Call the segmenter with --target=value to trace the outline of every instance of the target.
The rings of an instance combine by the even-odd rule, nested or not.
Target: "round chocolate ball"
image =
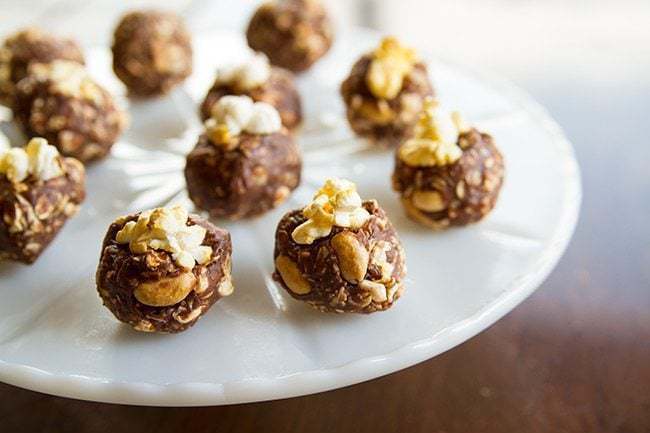
[[[130,94],[145,97],[165,94],[188,77],[192,71],[192,53],[191,38],[181,18],[175,14],[166,12],[149,10],[132,12],[124,16],[115,30],[112,48],[113,56],[113,71],[126,86]]]
[[[9,161],[6,154],[10,152],[22,152],[16,148],[4,152],[0,146],[0,262],[7,260],[19,261],[28,264],[34,263],[55,238],[66,222],[76,214],[85,198],[85,170],[83,165],[74,158],[64,158],[59,155],[53,155],[49,151],[33,153],[30,148],[34,141],[42,140],[34,138],[24,150],[30,153],[23,157],[30,162],[22,180],[14,179],[17,172],[16,156]],[[53,166],[58,168],[52,172]]]
[[[121,321],[139,331],[150,332],[175,333],[183,331],[190,327],[220,299],[231,294],[233,290],[231,278],[231,240],[228,232],[195,215],[186,216],[186,226],[191,229],[197,225],[205,233],[200,248],[208,248],[208,253],[202,263],[191,261],[190,267],[179,264],[178,254],[164,249],[152,248],[137,239],[127,244],[121,234],[128,224],[135,224],[134,230],[137,236],[138,222],[144,213],[137,213],[120,218],[111,224],[104,239],[96,279],[98,292],[105,306]],[[159,244],[170,243],[163,238]]]
[[[462,151],[460,158],[453,163],[440,166],[411,166],[397,154],[395,168],[392,177],[393,188],[401,195],[401,200],[408,215],[417,222],[436,230],[444,229],[453,226],[462,226],[479,221],[493,209],[498,198],[504,175],[504,161],[491,136],[473,128],[459,134],[457,145]]]
[[[55,60],[67,60],[84,64],[83,54],[77,43],[71,40],[57,37],[35,28],[29,28],[20,31],[7,38],[0,49],[0,102],[12,109],[15,86],[20,80],[26,76],[29,65],[35,63],[49,63]]]
[[[26,77],[17,84],[15,98],[14,117],[29,137],[37,136],[45,138],[64,155],[74,157],[85,163],[104,157],[121,134],[127,123],[127,116],[116,104],[111,94],[89,77],[84,67],[74,62],[56,60],[48,64],[32,64]]]
[[[300,72],[309,68],[329,50],[332,44],[333,36],[332,27],[326,11],[319,0],[285,0],[283,1],[272,1],[265,3],[257,9],[248,26],[246,33],[248,44],[253,50],[262,52],[267,55],[272,64],[296,72]]]
[[[206,134],[201,135],[196,146],[187,156],[185,171],[185,175],[189,196],[197,207],[206,211],[213,217],[224,217],[234,220],[259,215],[283,203],[289,195],[300,183],[302,162],[299,150],[288,130],[284,129],[279,132],[268,134],[251,134],[245,132],[231,139],[230,143],[226,146],[214,143]]]
[[[341,85],[341,94],[345,104],[347,118],[350,126],[356,134],[381,147],[395,147],[404,140],[412,136],[414,126],[417,121],[425,99],[434,93],[429,79],[426,64],[413,58],[400,74],[392,69],[392,66],[382,67],[379,61],[373,66],[378,56],[377,50],[390,61],[405,56],[404,51],[410,51],[400,45],[393,39],[387,38],[375,52],[364,55],[355,63],[349,75]],[[407,56],[415,56],[411,52]]]
[[[390,308],[403,292],[406,269],[404,251],[394,228],[375,200],[363,201],[362,207],[370,214],[368,220],[357,229],[333,226],[330,233],[307,244],[298,243],[292,235],[295,229],[307,220],[302,210],[295,210],[285,215],[278,224],[275,237],[275,270],[273,277],[293,298],[302,301],[323,312],[333,312],[372,313]]]
[[[234,83],[227,83],[217,79],[208,92],[200,108],[201,119],[205,120],[210,117],[212,108],[224,95],[246,95],[256,102],[266,102],[276,108],[285,127],[290,130],[296,129],[302,121],[301,99],[294,82],[294,77],[289,71],[273,66],[268,80],[263,84],[250,89],[243,89]]]

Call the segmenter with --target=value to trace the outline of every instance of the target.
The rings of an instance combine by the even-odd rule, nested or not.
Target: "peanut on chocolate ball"
[[[207,120],[211,116],[213,106],[225,95],[237,95],[248,96],[256,102],[265,102],[276,108],[285,127],[290,130],[296,129],[302,121],[302,111],[300,97],[294,82],[294,77],[289,71],[270,65],[267,56],[259,53],[241,65],[219,69],[214,83],[208,92],[201,106],[200,113],[203,120]]]
[[[280,117],[276,109],[267,103],[252,101],[248,96],[225,96],[219,100],[212,110],[212,117],[206,121],[206,130],[199,138],[197,145],[187,156],[185,175],[189,196],[197,207],[208,212],[214,217],[225,217],[234,220],[259,215],[283,203],[300,182],[302,162],[299,149],[290,133],[282,126]]]
[[[129,13],[123,17],[115,30],[112,48],[114,72],[126,86],[130,94],[145,97],[166,94],[173,88],[184,81],[192,72],[192,53],[191,38],[181,18],[173,13],[149,10]]]
[[[248,26],[246,34],[248,44],[253,50],[262,52],[267,55],[272,64],[296,72],[300,72],[309,68],[329,50],[332,44],[333,36],[332,27],[326,11],[319,0],[275,0],[265,3],[257,9]]]
[[[349,75],[341,85],[341,92],[346,108],[347,119],[353,131],[359,136],[382,147],[394,147],[413,134],[413,129],[426,97],[434,95],[429,79],[426,65],[419,59],[413,50],[402,45],[394,38],[389,37],[384,39],[376,50],[361,57],[354,65]]]
[[[275,265],[274,279],[294,298],[306,302],[318,310],[326,312],[337,312],[370,313],[389,309],[403,292],[406,269],[404,251],[396,232],[383,210],[375,200],[362,201],[353,183],[340,179],[329,179],[314,196],[313,201],[304,208],[289,212],[281,219],[276,230],[274,255]]]
[[[175,333],[188,329],[220,299],[231,294],[233,290],[231,278],[231,240],[228,232],[195,215],[190,215],[183,207],[175,206],[166,208],[159,208],[119,218],[111,224],[103,242],[100,260],[96,275],[97,288],[105,306],[121,321],[139,331],[150,332]]]
[[[405,142],[396,152],[396,162],[392,180],[394,189],[400,194],[403,205],[408,215],[416,221],[435,230],[444,229],[451,226],[462,226],[479,221],[489,213],[496,204],[503,181],[505,168],[503,158],[490,136],[466,125],[458,113],[449,114],[439,109],[434,101],[428,100],[416,129],[415,137]]]
[[[84,64],[84,59],[80,48],[73,40],[56,37],[37,28],[29,28],[20,31],[8,37],[0,48],[0,103],[12,108],[16,84],[27,75],[28,67],[34,63],[49,63],[55,60],[66,60]]]

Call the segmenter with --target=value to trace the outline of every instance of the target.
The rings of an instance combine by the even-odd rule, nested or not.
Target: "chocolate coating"
[[[56,37],[35,28],[29,28],[20,31],[5,40],[3,45],[0,49],[0,103],[12,108],[16,84],[27,75],[29,65],[35,63],[49,63],[55,60],[67,60],[76,62],[84,65],[84,59],[80,48],[73,40]]]
[[[372,59],[372,54],[366,54],[355,63],[349,75],[341,85],[341,92],[346,108],[346,113],[349,124],[356,134],[367,139],[372,143],[384,147],[395,147],[404,140],[411,137],[425,98],[434,94],[429,78],[426,65],[421,62],[416,63],[411,71],[404,79],[402,89],[396,97],[390,100],[380,99],[373,95],[367,85],[366,78]]]
[[[326,11],[318,0],[287,0],[285,1],[270,1],[259,7],[253,16],[248,26],[246,33],[248,44],[253,50],[262,52],[267,55],[271,63],[294,72],[300,72],[309,68],[330,49],[333,39],[332,27]]]
[[[52,145],[56,146],[61,154],[74,157],[85,163],[102,158],[107,155],[111,147],[121,134],[127,123],[126,116],[117,106],[111,94],[95,82],[96,96],[91,98],[84,97],[64,92],[54,87],[51,79],[42,80],[31,74],[17,84],[14,112],[14,118],[29,137],[43,137]]]
[[[244,133],[232,139],[237,141],[233,150],[226,150],[223,146],[214,144],[204,135],[200,136],[198,144],[188,155],[185,170],[185,175],[189,196],[197,207],[207,211],[214,217],[226,217],[234,220],[259,215],[281,204],[299,184],[302,166],[300,152],[291,135],[286,130],[268,135],[255,135]]]
[[[196,264],[192,271],[197,280],[207,281],[207,287],[199,291],[198,285],[182,300],[174,305],[159,307],[145,305],[136,299],[134,292],[140,284],[176,277],[185,271],[176,264],[169,252],[149,249],[145,254],[136,254],[131,252],[128,244],[120,244],[115,241],[116,233],[129,221],[136,220],[139,214],[134,214],[111,224],[103,242],[100,260],[96,275],[97,290],[105,306],[121,321],[128,324],[138,331],[151,332],[176,333],[188,329],[222,297],[219,288],[231,285],[231,257],[232,247],[229,233],[225,229],[218,228],[198,216],[190,215],[188,225],[199,225],[208,230],[202,244],[212,247],[212,256],[210,261],[204,265]]]
[[[271,71],[271,76],[267,82],[261,86],[248,90],[242,90],[230,85],[216,81],[210,89],[201,105],[200,112],[201,117],[204,121],[211,116],[211,110],[221,97],[228,95],[245,95],[250,97],[256,102],[266,102],[273,106],[278,110],[283,124],[287,129],[292,130],[299,126],[302,120],[302,112],[300,96],[296,88],[293,75],[290,72],[280,68],[273,67]]]
[[[324,312],[338,312],[369,313],[389,309],[401,295],[404,289],[403,283],[406,273],[405,254],[396,232],[383,210],[378,205],[375,200],[363,202],[364,208],[371,214],[370,219],[360,228],[356,230],[334,226],[330,235],[316,240],[310,245],[297,244],[290,235],[294,229],[306,220],[301,210],[295,210],[288,213],[281,219],[276,230],[274,255],[276,266],[273,277],[293,298],[306,302],[313,307]],[[302,289],[287,278],[296,279],[295,274],[289,269],[285,269],[287,262],[292,264],[302,277]],[[344,269],[355,268],[361,270],[354,281],[350,281],[350,275],[346,277]],[[342,248],[335,238],[342,235],[347,238],[344,246],[350,248]],[[372,286],[379,289],[378,293],[373,293]],[[305,284],[310,290],[305,294]]]
[[[458,143],[463,152],[459,160],[452,164],[438,167],[416,167],[406,164],[397,156],[392,181],[394,190],[400,193],[402,202],[408,215],[416,221],[433,229],[442,229],[452,226],[462,226],[479,221],[493,209],[498,198],[504,175],[504,161],[491,136],[480,132],[474,128],[460,135]]]
[[[149,10],[132,12],[124,16],[116,28],[112,47],[114,72],[126,86],[132,95],[147,97],[166,94],[174,87],[185,80],[192,73],[192,53],[191,38],[181,18],[172,13]]]
[[[52,241],[69,218],[75,215],[85,197],[85,170],[80,162],[71,158],[61,158],[64,175],[44,181],[30,176],[22,182],[15,184],[0,175],[0,260],[12,260],[32,264]]]

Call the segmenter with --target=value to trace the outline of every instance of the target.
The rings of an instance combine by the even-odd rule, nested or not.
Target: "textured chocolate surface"
[[[103,242],[100,260],[96,275],[97,288],[105,306],[114,314],[117,319],[128,324],[138,331],[172,333],[181,332],[192,326],[213,304],[221,298],[220,287],[228,287],[231,283],[231,259],[232,247],[229,233],[194,215],[189,216],[188,225],[200,225],[208,231],[202,244],[212,247],[212,255],[210,261],[203,265],[196,264],[192,270],[197,280],[207,281],[207,285],[201,290],[198,285],[181,301],[173,305],[161,307],[148,306],[138,301],[134,295],[136,288],[143,283],[154,282],[180,275],[184,270],[177,265],[169,252],[149,249],[145,254],[136,254],[131,252],[128,244],[118,244],[115,240],[116,233],[129,221],[136,220],[139,214],[134,214],[112,224],[109,228]]]
[[[25,29],[6,39],[0,50],[0,103],[13,108],[13,101],[16,84],[27,75],[28,66],[33,63],[49,63],[55,60],[70,60],[84,65],[84,59],[80,48],[74,41],[53,36],[36,29]]]
[[[127,124],[126,115],[117,106],[111,95],[103,88],[97,84],[94,84],[99,96],[91,99],[77,96],[57,90],[51,80],[41,80],[29,73],[28,76],[19,82],[16,88],[16,101],[14,109],[14,118],[30,138],[36,136],[46,138],[50,144],[56,146],[63,155],[75,157],[84,163],[105,157]]]
[[[402,89],[396,97],[390,100],[379,99],[372,94],[366,83],[366,75],[372,61],[372,55],[366,54],[355,63],[349,75],[341,86],[341,92],[346,108],[347,119],[351,127],[356,134],[367,139],[372,143],[385,147],[395,147],[406,139],[411,137],[425,98],[434,94],[429,78],[426,65],[421,62],[416,63],[412,70],[404,79]]]
[[[256,102],[265,102],[270,104],[278,110],[284,126],[290,130],[294,130],[302,122],[302,112],[300,96],[296,88],[293,75],[289,71],[276,67],[272,67],[270,78],[266,83],[253,89],[247,90],[242,90],[227,84],[215,82],[206,96],[201,106],[200,111],[201,118],[205,120],[210,117],[212,108],[218,101],[222,97],[228,95],[245,95],[250,97]]]
[[[0,176],[0,260],[14,260],[30,264],[34,262],[42,252],[52,241],[68,219],[76,214],[85,197],[85,173],[83,165],[78,161],[71,158],[62,158],[63,175],[44,181],[30,177],[19,183],[9,182],[4,176]]]
[[[180,17],[171,13],[156,11],[140,11],[130,13],[124,16],[116,28],[112,47],[114,72],[126,86],[131,94],[139,96],[153,96],[167,93],[174,87],[186,79],[192,73],[192,56],[191,37]]]
[[[385,213],[375,200],[362,203],[371,216],[361,228],[355,230],[334,226],[329,236],[318,239],[309,245],[302,245],[295,242],[291,236],[294,229],[306,220],[301,210],[295,210],[285,215],[279,223],[276,231],[274,257],[276,265],[273,277],[294,298],[305,302],[323,312],[339,312],[370,313],[387,309],[401,296],[406,273],[405,254],[396,232]],[[379,293],[373,293],[372,287],[378,289]],[[341,235],[343,242],[337,239]]]
[[[330,49],[333,39],[332,27],[327,13],[318,0],[287,0],[278,2],[269,2],[262,5],[254,14],[247,29],[246,35],[248,44],[253,50],[262,52],[267,55],[272,64],[297,72],[305,71]]]
[[[461,158],[455,163],[439,167],[414,167],[404,163],[398,156],[392,179],[394,189],[401,194],[402,202],[408,215],[415,220],[433,229],[442,229],[452,226],[460,226],[479,221],[492,210],[498,198],[504,175],[504,162],[501,154],[494,144],[491,135],[479,133],[475,128],[459,136],[458,144],[463,151]]]
[[[300,183],[302,163],[299,150],[292,137],[285,129],[283,132],[266,135],[255,135],[244,133],[232,139],[237,141],[235,149],[227,150],[222,146],[213,144],[204,134],[200,137],[197,145],[187,156],[185,175],[189,196],[198,208],[208,211],[212,217],[226,217],[233,220],[258,215],[281,204]]]

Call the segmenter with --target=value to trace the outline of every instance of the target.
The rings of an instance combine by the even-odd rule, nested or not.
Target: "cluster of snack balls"
[[[206,127],[187,159],[185,174],[189,196],[196,206],[216,218],[242,219],[259,215],[283,203],[300,182],[302,161],[293,136],[302,119],[301,101],[292,74],[306,70],[327,52],[334,38],[325,8],[316,0],[287,0],[267,2],[256,11],[245,34],[256,55],[244,64],[220,69],[199,110]],[[13,110],[17,122],[32,139],[25,148],[0,147],[0,258],[32,263],[84,200],[84,168],[82,164],[104,157],[123,129],[127,119],[108,92],[89,77],[77,44],[31,29],[8,38],[0,50],[0,99]],[[480,221],[495,205],[504,175],[504,162],[491,137],[467,125],[458,113],[447,113],[436,104],[426,65],[414,51],[387,37],[378,47],[358,60],[340,87],[350,126],[357,135],[383,147],[395,148],[395,167],[391,179],[409,217],[435,230]],[[187,329],[219,299],[232,293],[230,233],[178,206],[147,210],[118,218],[110,226],[103,242],[96,278],[98,291],[106,307],[120,320],[138,330],[150,332],[178,332]],[[321,311],[367,313],[389,309],[404,291],[405,254],[395,229],[376,200],[362,200],[353,183],[343,179],[328,179],[305,207],[286,213],[278,223],[275,239],[273,278],[293,297]],[[133,96],[146,97],[165,94],[191,74],[192,66],[191,38],[178,15],[147,10],[126,15],[115,29],[113,48],[113,69]]]

